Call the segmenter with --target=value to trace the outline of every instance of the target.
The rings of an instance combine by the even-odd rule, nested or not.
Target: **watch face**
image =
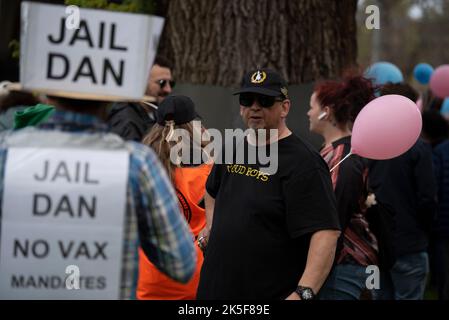
[[[306,289],[302,291],[301,299],[302,298],[304,300],[309,300],[313,299],[313,294],[310,289]]]
[[[315,296],[311,288],[304,287],[298,286],[298,287],[296,290],[296,291],[303,301],[304,300],[312,300],[316,297]]]

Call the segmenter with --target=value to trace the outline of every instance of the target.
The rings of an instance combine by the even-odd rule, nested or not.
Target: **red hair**
[[[329,107],[333,112],[335,119],[338,124],[345,124],[349,122],[353,122],[363,107],[375,98],[375,88],[370,80],[360,76],[345,76],[342,80],[338,81],[329,80],[318,83],[315,87],[316,98],[323,107]]]

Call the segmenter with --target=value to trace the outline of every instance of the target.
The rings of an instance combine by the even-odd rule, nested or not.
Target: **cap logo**
[[[259,70],[253,74],[251,78],[251,82],[254,83],[258,84],[264,82],[267,76],[265,72]]]
[[[280,90],[283,95],[287,98],[288,98],[288,89],[284,87],[283,86]]]

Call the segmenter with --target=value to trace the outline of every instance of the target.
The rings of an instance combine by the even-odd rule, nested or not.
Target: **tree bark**
[[[158,52],[173,61],[175,77],[179,82],[225,86],[234,86],[239,83],[244,72],[259,67],[271,67],[281,72],[291,84],[306,83],[323,77],[328,78],[339,76],[345,68],[355,65],[357,54],[356,31],[356,20],[357,0],[244,0],[160,0],[166,7],[166,23]]]

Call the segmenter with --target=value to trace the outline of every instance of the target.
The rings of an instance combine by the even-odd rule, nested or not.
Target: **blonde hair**
[[[171,148],[180,142],[181,138],[177,139],[173,139],[174,130],[179,129],[184,129],[189,133],[190,141],[193,141],[193,134],[194,130],[193,121],[180,125],[175,125],[173,121],[167,121],[165,126],[156,123],[147,135],[143,138],[142,143],[150,147],[155,151],[172,182],[174,181],[174,171],[176,167],[182,166],[172,163],[170,156]],[[201,140],[201,151],[208,143]]]

